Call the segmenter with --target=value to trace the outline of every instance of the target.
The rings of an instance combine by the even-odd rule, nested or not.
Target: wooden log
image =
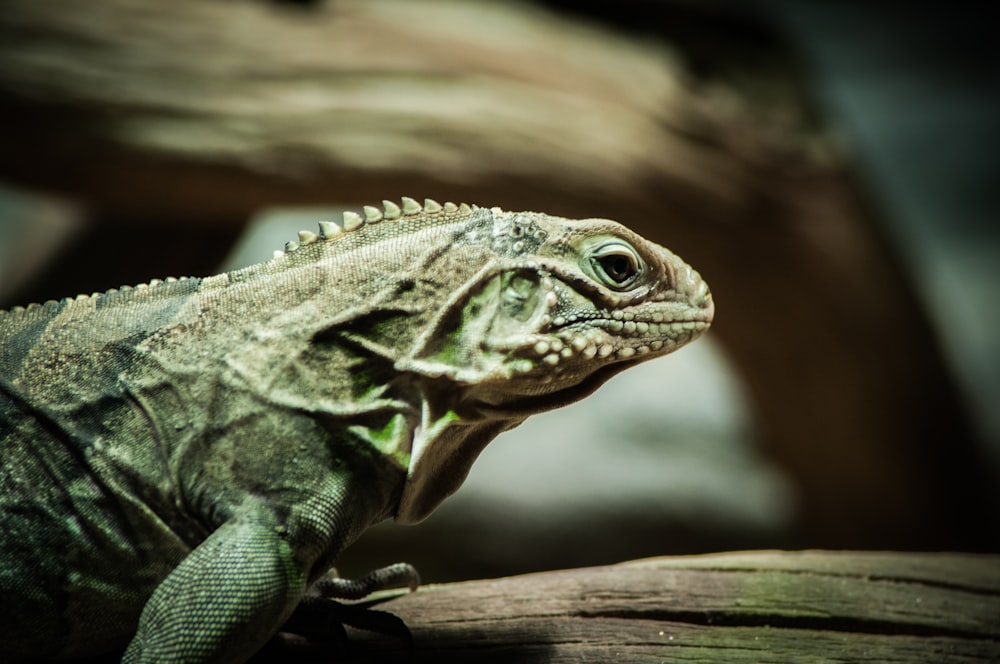
[[[609,566],[538,573],[500,579],[427,586],[378,606],[404,619],[416,641],[412,662],[778,662],[981,663],[1000,659],[1000,555],[804,551],[798,552],[761,551],[688,557],[653,558]],[[381,636],[352,631],[353,648],[349,662],[403,662],[399,644]]]

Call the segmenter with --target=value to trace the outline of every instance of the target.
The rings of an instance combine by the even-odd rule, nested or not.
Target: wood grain
[[[1000,659],[1000,555],[761,551],[688,557],[654,558],[611,566],[549,572],[500,579],[431,586],[382,604],[379,608],[393,612],[408,624],[415,638],[415,662],[485,661],[490,662],[914,662],[988,662]],[[385,639],[354,633],[357,661],[389,661],[400,653],[385,649]]]

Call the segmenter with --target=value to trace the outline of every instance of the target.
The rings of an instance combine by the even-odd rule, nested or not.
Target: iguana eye
[[[597,249],[591,257],[592,266],[596,275],[608,286],[615,289],[622,289],[631,286],[642,270],[642,263],[632,248],[622,243],[608,243]]]

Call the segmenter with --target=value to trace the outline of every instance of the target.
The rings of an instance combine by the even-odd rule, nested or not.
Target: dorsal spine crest
[[[318,222],[319,233],[306,230],[298,232],[298,239],[287,242],[283,250],[275,250],[273,260],[281,259],[285,255],[315,242],[332,240],[353,232],[365,226],[385,221],[394,221],[404,218],[422,215],[431,216],[442,214],[451,215],[469,215],[476,207],[465,203],[457,204],[450,202],[442,204],[433,199],[427,198],[422,204],[415,199],[403,196],[400,204],[384,199],[381,208],[373,205],[363,205],[363,215],[351,210],[342,213],[342,222],[326,221]]]

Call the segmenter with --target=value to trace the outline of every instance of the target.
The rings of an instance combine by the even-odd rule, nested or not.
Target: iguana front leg
[[[305,592],[308,574],[302,561],[298,560],[284,530],[272,514],[242,515],[222,525],[178,565],[155,590],[141,614],[138,629],[123,658],[125,663],[214,662],[242,662],[259,649],[285,622]]]

